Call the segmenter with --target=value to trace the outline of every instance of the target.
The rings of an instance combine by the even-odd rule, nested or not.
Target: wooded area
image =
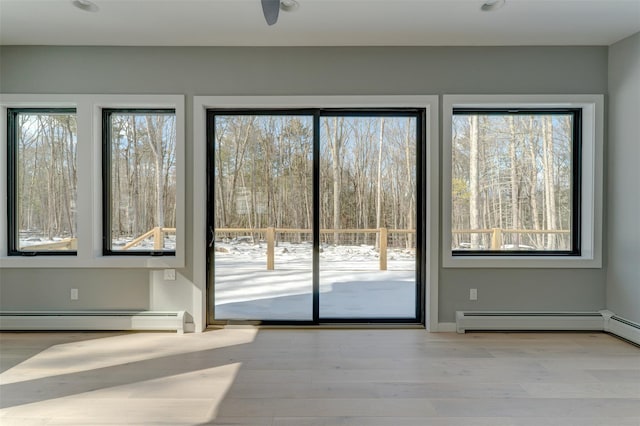
[[[453,117],[452,172],[452,249],[496,250],[496,230],[500,230],[499,250],[571,250],[573,186],[572,182],[573,116],[567,113],[541,114],[506,114],[460,113]],[[287,228],[311,230],[312,224],[313,120],[311,116],[240,115],[219,115],[215,116],[215,228]],[[411,117],[335,115],[320,118],[320,227],[324,229],[416,229],[416,121]],[[176,197],[175,152],[176,134],[174,113],[111,113],[111,228],[113,249],[117,249],[154,228],[175,228]],[[75,113],[23,112],[16,114],[17,136],[17,223],[20,235],[20,247],[76,237],[77,149]],[[322,243],[379,245],[378,233],[344,233],[322,234]],[[415,233],[394,233],[388,241],[390,247],[415,248]],[[292,241],[310,241],[310,232],[288,234]],[[162,248],[172,249],[170,240]]]
[[[19,248],[28,247],[33,250],[64,250],[75,249],[76,230],[77,150],[76,118],[74,113],[42,112],[23,111],[16,114],[17,144],[17,177],[16,198],[18,203],[17,220],[19,235]],[[110,113],[111,137],[110,143],[111,161],[111,237],[113,250],[146,249],[145,243],[130,247],[126,244],[153,229],[175,228],[176,193],[175,146],[176,141],[175,114],[166,112],[142,113]],[[161,250],[172,250],[175,246],[175,237],[171,233],[163,242]],[[157,250],[158,244],[152,234],[147,244]]]
[[[36,112],[23,111],[16,114],[16,131],[17,176],[16,189],[17,212],[16,222],[18,229],[18,249],[45,241],[50,241],[75,238],[76,232],[77,156],[76,113]],[[67,250],[72,247],[58,247],[59,250]]]
[[[311,229],[313,221],[312,191],[313,177],[313,119],[308,116],[217,115],[215,119],[215,228],[278,228]],[[371,228],[414,229],[416,210],[416,118],[400,117],[361,117],[336,116],[320,118],[320,227],[327,229],[367,229]],[[376,233],[337,233],[321,235],[322,242],[337,244],[377,244]],[[388,244],[415,248],[414,233],[395,233]],[[287,235],[293,241],[309,241],[311,236],[309,232]]]
[[[111,237],[113,250],[124,250],[129,248],[127,243],[152,229],[175,228],[176,208],[176,177],[175,162],[176,134],[174,113],[114,113],[110,115],[111,121]],[[154,250],[175,250],[175,243],[161,238],[164,242],[161,247],[155,242]],[[152,235],[149,240],[154,240]]]
[[[515,114],[461,113],[453,116],[452,176],[452,249],[490,250],[571,250],[571,243],[573,186],[572,181],[573,116],[567,113],[541,114]],[[496,233],[490,229],[500,229],[501,244],[496,247],[495,238]]]

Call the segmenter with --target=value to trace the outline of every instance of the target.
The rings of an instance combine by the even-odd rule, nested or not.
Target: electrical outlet
[[[174,269],[164,269],[163,274],[163,276],[164,280],[171,281],[175,281],[176,279],[176,270]]]
[[[73,300],[77,300],[79,299],[79,295],[78,290],[79,289],[73,288],[70,291],[70,299]]]
[[[477,300],[477,289],[470,289],[470,291],[469,296],[470,300]]]

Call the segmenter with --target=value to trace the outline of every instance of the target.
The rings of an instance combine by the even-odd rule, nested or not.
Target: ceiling
[[[295,12],[282,12],[276,25],[269,27],[263,18],[260,0],[92,0],[100,8],[96,14],[72,7],[71,0],[0,0],[0,44],[9,45],[223,46],[403,46],[554,45],[610,45],[640,30],[640,0],[506,0],[505,6],[494,12],[480,11],[485,0],[299,0],[300,6]]]

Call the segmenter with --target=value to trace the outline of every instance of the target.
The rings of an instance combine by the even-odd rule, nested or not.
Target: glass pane
[[[320,223],[321,227],[320,271],[320,318],[416,318],[416,119],[412,117],[321,117]]]
[[[505,114],[474,113],[453,115],[452,176],[452,250],[509,251],[572,251],[572,230],[573,200],[572,175],[573,115],[565,113],[549,114],[527,113]]]
[[[215,226],[214,257],[215,319],[312,320],[312,238],[313,208],[312,204],[313,164],[313,118],[308,116],[218,115],[215,119],[214,143],[215,155]]]
[[[57,113],[52,112],[20,112],[16,115],[17,143],[17,177],[16,188],[17,214],[16,222],[18,235],[17,249],[27,251],[75,251],[77,247],[76,232],[77,210],[76,202],[77,192],[76,153],[77,142],[76,117],[74,112]]]
[[[166,112],[115,112],[110,114],[111,138],[111,251],[175,251],[176,241],[176,166],[175,162],[176,142],[175,114]]]

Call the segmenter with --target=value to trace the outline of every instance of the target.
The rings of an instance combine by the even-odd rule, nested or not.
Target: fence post
[[[500,228],[493,228],[492,230],[491,245],[491,250],[500,250],[502,245],[502,233]]]
[[[379,257],[380,269],[381,271],[387,270],[387,228],[379,228],[380,236]]]
[[[267,270],[274,270],[274,266],[275,238],[275,228],[273,227],[266,228],[267,250]]]
[[[154,238],[154,250],[162,250],[163,248],[163,231],[161,227],[154,227],[154,234],[153,232]]]

